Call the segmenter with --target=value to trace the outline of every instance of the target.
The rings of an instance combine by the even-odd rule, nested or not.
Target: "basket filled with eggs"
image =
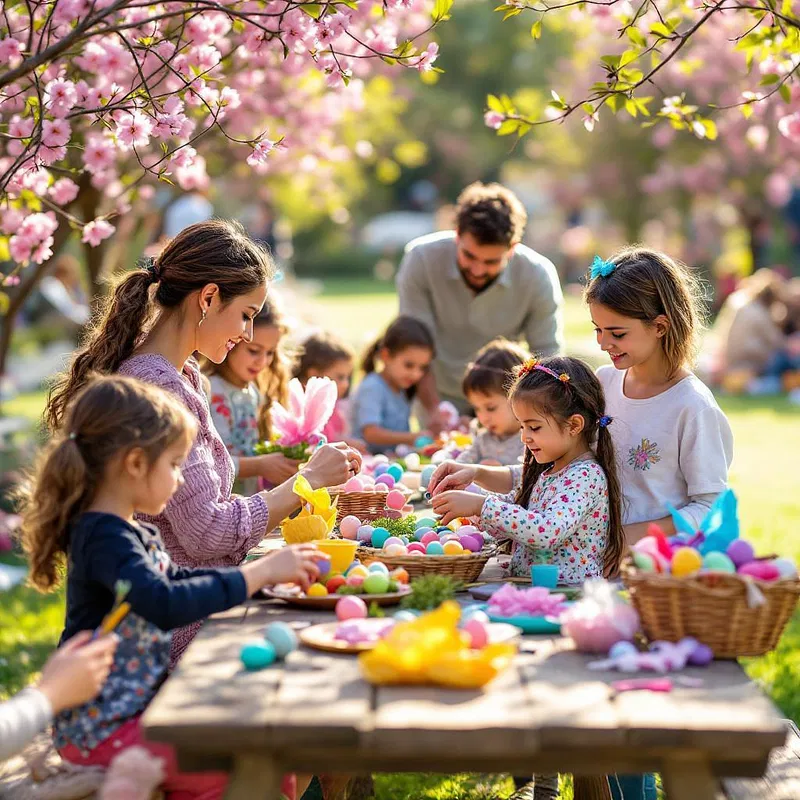
[[[398,520],[387,517],[365,522],[353,515],[344,518],[338,526],[344,539],[356,539],[359,543],[359,556],[365,565],[378,560],[391,569],[403,568],[411,578],[432,574],[448,575],[458,581],[469,583],[478,580],[486,564],[495,551],[494,546],[485,542],[483,534],[473,525],[454,522],[447,526],[441,526],[432,518],[417,519],[413,514]]]
[[[331,495],[338,504],[337,523],[349,515],[357,516],[362,521],[370,521],[387,515],[400,517],[406,512],[411,510],[408,501],[413,492],[401,482],[404,474],[404,469],[400,464],[381,462],[376,465],[372,473],[365,472],[351,478],[339,488],[332,490]]]
[[[647,535],[633,546],[631,555],[623,567],[623,580],[641,620],[643,631],[650,640],[676,642],[690,636],[712,649],[715,658],[732,658],[763,655],[775,648],[796,607],[800,593],[800,582],[795,564],[790,559],[757,556],[751,543],[739,536],[735,496],[729,489],[719,497],[697,532],[676,510],[672,512],[677,534],[668,538],[657,525],[651,525]]]

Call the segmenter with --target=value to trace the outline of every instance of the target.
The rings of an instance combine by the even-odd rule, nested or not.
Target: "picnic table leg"
[[[714,776],[707,761],[701,758],[677,758],[668,760],[661,771],[667,800],[715,800],[718,796],[718,782]]]
[[[604,776],[573,776],[574,800],[612,800],[608,779]]]
[[[283,773],[276,761],[265,754],[243,754],[236,757],[228,786],[225,795],[225,800],[281,800],[281,784]]]

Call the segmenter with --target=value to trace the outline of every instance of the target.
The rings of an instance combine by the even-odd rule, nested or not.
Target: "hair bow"
[[[607,277],[615,270],[617,265],[610,261],[605,260],[596,254],[590,268],[590,276],[592,280],[598,277]]]

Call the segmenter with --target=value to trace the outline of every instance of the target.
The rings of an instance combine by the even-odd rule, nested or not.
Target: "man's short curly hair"
[[[508,189],[497,183],[486,184],[475,182],[464,189],[457,201],[456,213],[458,234],[469,233],[482,245],[495,245],[499,244],[511,246],[521,241],[527,220],[527,214],[520,200]]]

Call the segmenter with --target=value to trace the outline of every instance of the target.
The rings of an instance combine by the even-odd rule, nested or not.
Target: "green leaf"
[[[497,96],[490,94],[487,98],[487,104],[489,109],[496,112],[501,113],[505,113],[505,108],[502,102]]]
[[[503,113],[510,114],[515,114],[516,110],[513,102],[509,96],[503,93],[500,98],[502,105],[502,109]]]
[[[647,43],[646,37],[644,35],[638,28],[632,26],[627,28],[626,34],[632,43],[640,47],[646,47]]]
[[[405,40],[393,50],[393,55],[399,59],[407,58],[414,53],[414,46],[410,40]]]
[[[555,90],[551,90],[552,101],[548,104],[560,110],[566,110],[568,107],[567,103],[565,102]]]
[[[705,135],[707,139],[712,141],[717,139],[718,134],[717,127],[714,121],[709,119],[704,119],[700,121],[705,131]]]
[[[0,262],[7,262],[11,260],[8,241],[8,237],[4,236],[0,236]]]
[[[766,86],[775,84],[780,81],[780,76],[777,74],[771,73],[763,76],[759,84],[761,86]]]
[[[621,94],[616,94],[616,93],[609,96],[607,104],[611,109],[616,114],[623,106],[625,102],[625,97]]]
[[[522,9],[514,7],[510,10],[506,12],[502,20],[505,21],[510,18],[517,16],[521,13]]]
[[[316,20],[319,19],[322,13],[323,7],[321,4],[315,3],[301,3],[299,6],[306,14]]]
[[[6,314],[10,306],[10,299],[7,293],[3,292],[0,292],[0,315]]]
[[[674,32],[661,22],[657,22],[650,26],[650,32],[655,35],[661,38],[670,38]]]
[[[497,135],[502,136],[513,134],[518,130],[521,121],[514,119],[508,119],[502,123],[497,131]]]
[[[600,59],[602,63],[603,63],[613,70],[616,70],[619,66],[621,57],[618,55],[603,55]]]
[[[524,136],[531,130],[533,126],[528,123],[524,123],[520,121],[519,127],[517,133],[520,138]]]
[[[534,22],[531,28],[531,35],[534,40],[537,40],[541,38],[542,30],[542,20],[538,20]]]
[[[792,99],[792,95],[791,90],[786,82],[780,86],[778,91],[783,100],[788,104]]]
[[[652,101],[653,97],[635,97],[634,101],[639,112],[644,116],[650,116],[650,112],[647,106]]]
[[[591,103],[587,102],[586,102],[582,104],[582,107],[585,112],[590,115],[594,113],[594,107]]]
[[[637,117],[638,113],[638,109],[636,103],[631,99],[625,99],[625,110],[633,117]]]
[[[450,19],[450,10],[452,7],[454,0],[435,0],[434,8],[432,14],[432,18],[435,23]]]

